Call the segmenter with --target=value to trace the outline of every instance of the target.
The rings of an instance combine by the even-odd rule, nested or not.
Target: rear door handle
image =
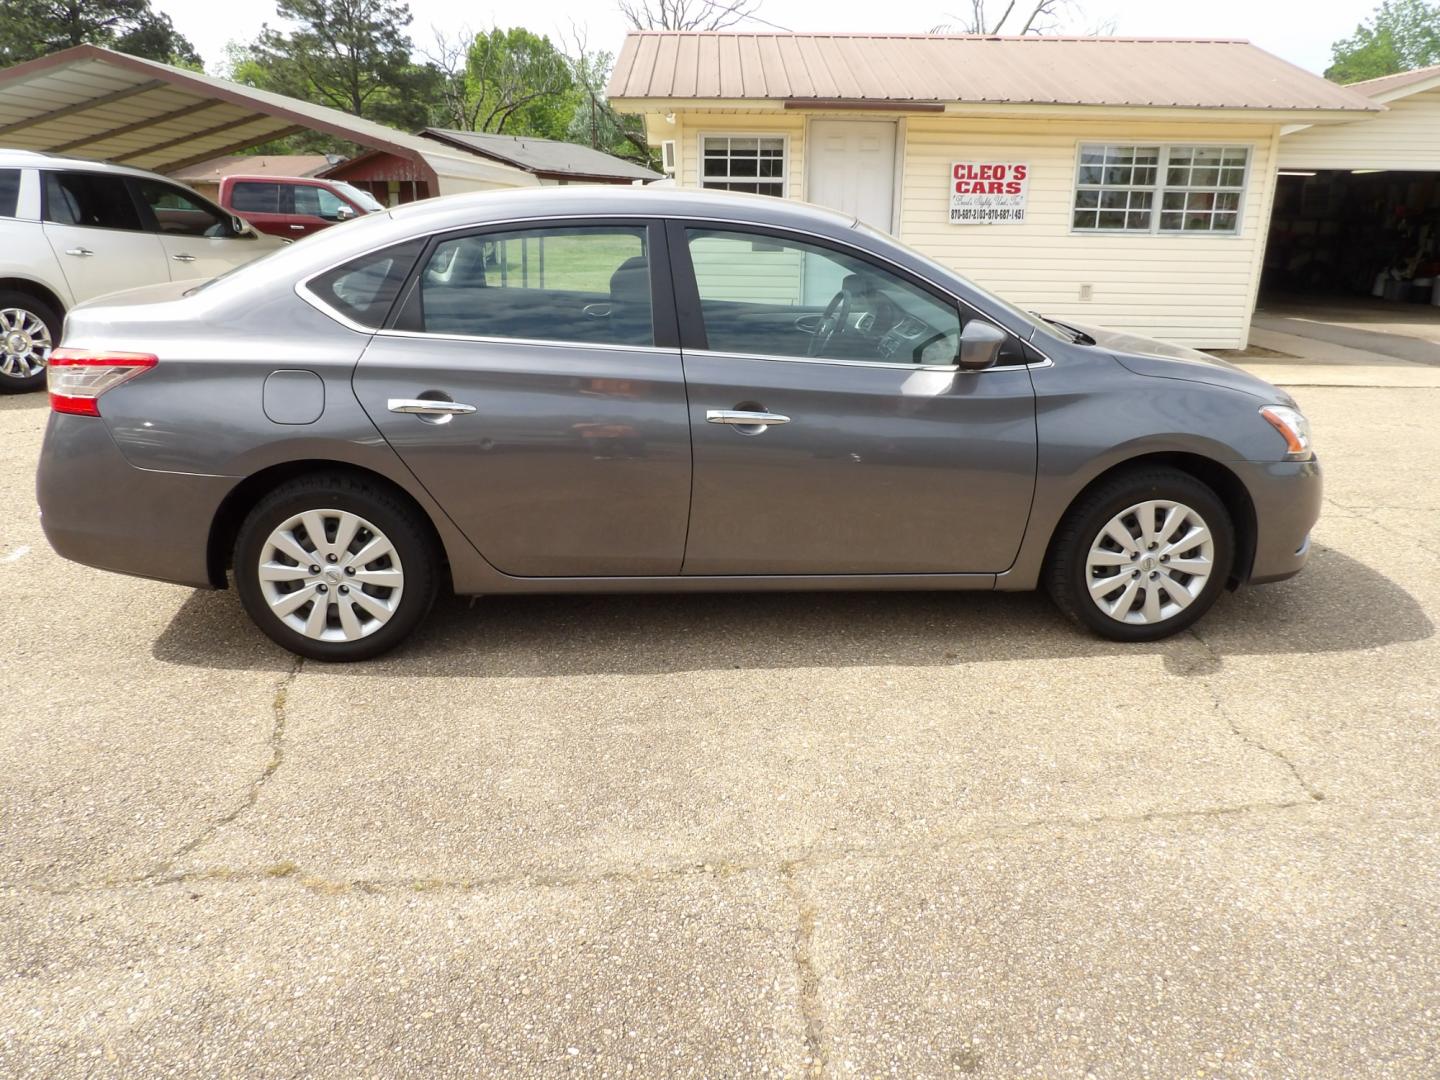
[[[707,423],[741,427],[766,426],[790,423],[790,417],[784,415],[761,411],[725,410],[708,410],[706,414]]]
[[[393,413],[435,416],[469,415],[476,412],[476,406],[456,402],[430,399],[396,399],[388,399],[387,408]]]
[[[183,262],[187,263],[196,261],[196,257],[189,254],[182,253],[171,256],[174,261]]]
[[[68,249],[64,252],[69,256],[84,257],[88,257],[94,254],[92,250],[81,247]]]

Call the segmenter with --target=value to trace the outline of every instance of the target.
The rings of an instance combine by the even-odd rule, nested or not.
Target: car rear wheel
[[[409,635],[429,611],[436,593],[438,558],[426,524],[417,510],[389,491],[360,479],[340,475],[299,478],[282,485],[258,503],[240,527],[234,561],[236,583],[245,609],[261,630],[286,649],[311,659],[340,662],[368,659],[389,650]]]
[[[48,304],[26,293],[13,290],[0,290],[0,393],[22,393],[43,389],[46,379],[46,363],[60,335],[61,317]]]
[[[1224,504],[1207,485],[1187,474],[1173,469],[1150,469],[1120,475],[1084,495],[1065,518],[1053,544],[1045,584],[1060,609],[1070,618],[1106,638],[1134,642],[1159,640],[1189,627],[1212,606],[1229,577],[1234,551],[1234,527]]]

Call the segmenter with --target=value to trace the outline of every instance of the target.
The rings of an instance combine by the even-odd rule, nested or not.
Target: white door
[[[887,232],[891,230],[894,194],[896,125],[893,121],[851,121],[817,120],[810,123],[807,148],[808,168],[806,195],[808,201],[853,214],[867,224]]]
[[[44,175],[44,231],[77,302],[116,291],[170,280],[167,255],[159,237],[146,229],[123,176],[91,171],[45,171]]]

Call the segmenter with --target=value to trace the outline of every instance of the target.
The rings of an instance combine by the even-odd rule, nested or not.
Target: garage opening
[[[1279,173],[1261,285],[1262,306],[1345,299],[1376,305],[1414,304],[1433,307],[1440,322],[1440,180],[1440,173],[1372,170],[1299,170]]]

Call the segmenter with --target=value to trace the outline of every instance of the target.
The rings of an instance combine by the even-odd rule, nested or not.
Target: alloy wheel
[[[38,316],[24,308],[0,308],[0,375],[18,379],[30,378],[44,371],[53,346],[50,330]]]
[[[1188,608],[1203,592],[1214,571],[1215,542],[1207,523],[1196,510],[1174,500],[1150,500],[1130,506],[1110,519],[1091,543],[1086,560],[1086,584],[1092,600],[1104,614],[1117,621],[1137,625],[1152,625],[1166,621]]]
[[[404,570],[394,545],[374,524],[356,514],[336,509],[315,509],[292,516],[271,531],[261,549],[257,573],[260,591],[272,614],[291,629],[319,642],[351,642],[371,635],[388,623],[398,608],[404,591]]]

